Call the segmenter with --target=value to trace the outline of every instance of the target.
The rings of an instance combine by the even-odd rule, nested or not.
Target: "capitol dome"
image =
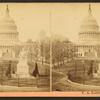
[[[14,21],[9,14],[9,12],[8,5],[6,9],[5,15],[0,21],[0,33],[10,33],[8,32],[13,33],[17,33],[17,27]]]
[[[91,7],[89,5],[88,15],[82,22],[81,26],[80,27],[80,33],[85,32],[90,32],[93,31],[91,32],[95,31],[95,32],[99,30],[99,27],[95,18],[93,17]]]
[[[11,17],[9,11],[8,5],[7,5],[4,17],[0,20],[0,46],[3,45],[7,45],[11,46],[17,43],[18,41],[18,36],[17,27],[14,21]]]
[[[96,20],[93,16],[92,13],[91,6],[89,5],[88,15],[83,21],[80,27],[79,37],[79,41],[78,42],[82,44],[84,44],[88,45],[86,44],[90,45],[93,44],[91,45],[96,44],[100,44],[100,37],[99,26]]]

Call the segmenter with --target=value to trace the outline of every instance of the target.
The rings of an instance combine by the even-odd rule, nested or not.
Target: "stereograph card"
[[[34,2],[28,3],[19,3],[11,2],[13,3],[7,2],[9,3],[0,3],[0,96],[57,96],[61,97],[66,96],[99,96],[100,94],[100,29],[99,31],[100,23],[100,3],[71,3],[45,3],[47,2],[39,3]]]

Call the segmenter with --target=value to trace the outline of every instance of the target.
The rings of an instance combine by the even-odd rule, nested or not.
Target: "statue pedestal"
[[[27,63],[27,60],[25,59],[20,59],[18,64],[17,67],[17,73],[18,77],[23,78],[29,78],[30,76],[29,71],[29,67]]]

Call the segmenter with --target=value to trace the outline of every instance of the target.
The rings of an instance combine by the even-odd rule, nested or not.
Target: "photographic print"
[[[49,87],[50,81],[49,83],[50,78],[50,74],[49,69],[50,71],[49,62],[49,40],[47,36],[46,35],[45,29],[48,27],[48,23],[46,23],[46,21],[43,24],[43,18],[45,18],[45,20],[47,20],[46,15],[43,11],[43,14],[40,9],[42,8],[38,8],[33,4],[0,4],[1,6],[1,26],[0,30],[1,28],[0,34],[1,32],[0,41],[1,39],[0,52],[0,85],[0,92],[8,92],[13,91],[18,92],[16,91],[23,92],[35,92],[39,91],[40,92],[49,91],[50,85]],[[35,15],[34,13],[35,11]]]
[[[100,33],[99,29],[100,23],[100,16],[99,11],[100,7],[100,3],[43,3],[0,3],[0,96],[10,96],[15,95],[34,96],[38,95],[39,96],[69,96],[94,95],[100,95],[100,86]]]
[[[65,17],[63,14],[63,18],[60,19],[64,20],[63,23],[64,26],[62,26],[63,29],[60,37],[59,39],[53,41],[53,52],[52,56],[53,70],[53,90],[56,91],[93,91],[100,90],[99,79],[100,81],[99,74],[99,50],[100,35],[99,30],[99,15],[98,11],[99,7],[99,4],[66,4],[66,12]],[[64,38],[61,37],[62,36],[64,36]],[[61,25],[60,28],[61,29]],[[67,39],[66,37],[67,35]]]

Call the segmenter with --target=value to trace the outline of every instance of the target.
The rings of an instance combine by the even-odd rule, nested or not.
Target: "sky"
[[[50,35],[50,33],[55,34],[60,36],[65,37],[72,41],[77,41],[78,37],[78,34],[80,30],[80,26],[82,22],[82,21],[88,14],[89,3],[1,3],[0,6],[0,18],[3,17],[5,12],[6,6],[8,4],[10,12],[10,16],[12,17],[15,22],[17,26],[17,29],[19,33],[19,38],[21,41],[25,41],[28,39],[36,40],[39,36],[43,37],[42,36],[44,35],[40,35],[43,31],[45,31],[47,35]],[[95,18],[96,19],[98,24],[100,25],[100,3],[91,3],[92,13]]]

